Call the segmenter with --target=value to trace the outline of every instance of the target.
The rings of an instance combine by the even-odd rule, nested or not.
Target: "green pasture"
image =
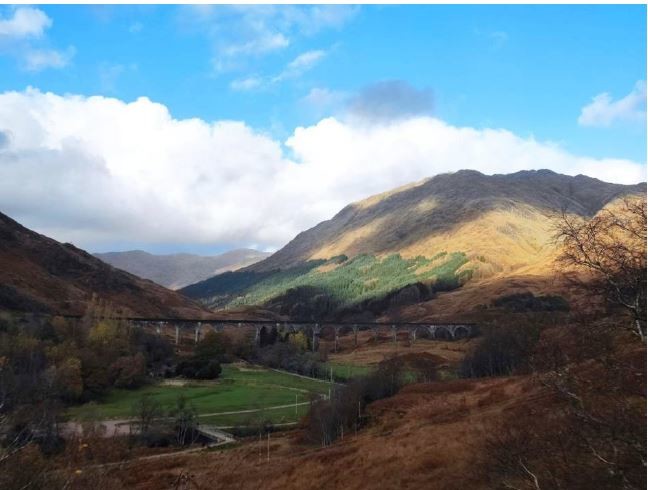
[[[68,418],[72,420],[98,420],[132,418],[134,414],[133,408],[144,394],[148,394],[160,405],[163,415],[172,410],[178,397],[182,394],[195,408],[199,414],[207,414],[259,409],[282,405],[294,405],[297,397],[297,402],[307,402],[313,394],[328,394],[330,383],[295,376],[262,368],[247,368],[238,366],[224,365],[220,379],[214,382],[189,382],[182,386],[161,383],[134,390],[112,390],[99,401],[69,408],[67,412]],[[254,414],[222,415],[224,421],[251,418]],[[268,411],[271,417],[282,417],[280,412]],[[294,416],[294,406],[292,412]]]

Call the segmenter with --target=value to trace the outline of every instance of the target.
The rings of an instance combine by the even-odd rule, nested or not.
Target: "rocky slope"
[[[249,249],[236,249],[214,256],[202,256],[190,254],[178,254],[156,255],[139,250],[120,252],[97,253],[93,254],[103,261],[111,265],[174,290],[195,283],[224,272],[236,270],[253,264],[269,256],[270,253]]]
[[[581,175],[574,177],[558,174],[549,170],[523,171],[511,174],[488,176],[472,170],[462,170],[451,174],[444,174],[349,205],[332,218],[302,233],[273,255],[249,268],[256,271],[288,267],[307,260],[327,258],[342,254],[352,257],[361,253],[376,254],[399,253],[406,258],[421,255],[429,257],[443,250],[454,250],[480,255],[497,267],[512,268],[525,267],[543,261],[551,252],[552,219],[563,210],[583,216],[592,216],[606,204],[621,195],[645,191],[645,183],[632,186],[612,184]]]
[[[115,268],[70,244],[63,244],[26,228],[0,212],[0,309],[33,312],[44,312],[60,314],[82,314],[93,296],[109,302],[129,316],[165,316],[194,318],[207,316],[206,310],[194,301],[147,280],[142,279]]]

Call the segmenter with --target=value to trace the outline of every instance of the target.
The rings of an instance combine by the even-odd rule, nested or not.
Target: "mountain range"
[[[200,281],[227,271],[233,271],[255,263],[269,256],[270,253],[249,249],[235,249],[216,256],[202,256],[184,253],[161,255],[155,255],[139,250],[120,252],[95,253],[94,256],[113,266],[136,275],[142,278],[149,279],[165,287],[175,290]]]
[[[266,259],[234,272],[228,272],[184,288],[181,292],[214,308],[230,308],[245,305],[262,305],[291,316],[318,316],[336,313],[354,314],[369,310],[375,315],[381,314],[391,307],[428,301],[442,291],[456,290],[464,285],[490,281],[532,276],[540,278],[550,275],[557,248],[553,239],[556,219],[563,212],[589,218],[620,196],[647,192],[645,183],[634,185],[610,184],[590,177],[561,175],[549,170],[523,171],[505,175],[487,175],[471,170],[462,170],[454,173],[443,174],[350,204],[329,220],[299,234],[284,247]]]
[[[68,243],[64,244],[26,228],[0,212],[0,310],[52,313],[66,315],[82,315],[90,302],[95,298],[108,302],[116,309],[121,310],[126,316],[204,318],[210,314],[205,308],[186,297],[152,282],[138,277],[109,265],[88,253]]]

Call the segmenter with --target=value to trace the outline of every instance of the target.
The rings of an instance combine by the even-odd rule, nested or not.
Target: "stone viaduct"
[[[154,318],[150,319],[131,318],[127,319],[134,327],[143,327],[155,330],[158,334],[167,333],[171,328],[177,345],[180,340],[181,331],[188,329],[193,332],[194,343],[198,343],[204,334],[210,330],[220,332],[227,328],[241,328],[254,329],[254,343],[260,344],[263,334],[269,334],[274,331],[279,336],[285,337],[298,332],[303,332],[310,337],[313,350],[317,350],[319,339],[327,329],[334,335],[334,350],[337,351],[340,333],[344,332],[353,333],[355,346],[358,346],[358,331],[363,330],[371,330],[375,339],[381,331],[387,331],[391,333],[393,341],[397,342],[398,332],[407,331],[411,343],[416,342],[418,332],[424,331],[433,339],[444,339],[453,340],[472,336],[478,333],[477,325],[472,323],[398,322],[367,322],[293,321],[231,319],[192,320],[182,319],[162,319]]]

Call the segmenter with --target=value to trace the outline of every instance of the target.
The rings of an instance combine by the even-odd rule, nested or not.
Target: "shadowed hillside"
[[[108,265],[90,254],[69,244],[62,244],[52,239],[29,230],[0,212],[0,309],[63,314],[82,314],[94,295],[122,310],[126,315],[149,316],[177,316],[200,317],[208,314],[201,306],[183,296],[147,280],[142,279]]]

